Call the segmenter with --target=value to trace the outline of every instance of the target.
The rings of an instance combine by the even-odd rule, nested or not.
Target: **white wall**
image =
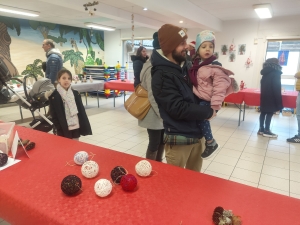
[[[132,34],[132,30],[130,29],[123,29],[121,30],[117,30],[112,32],[110,31],[105,31],[104,34],[104,39],[105,47],[104,45],[105,53],[105,60],[107,65],[116,65],[117,61],[120,61],[121,65],[125,65],[125,62],[123,62],[123,50],[122,46],[123,40],[128,39],[126,40],[131,40]],[[135,28],[134,33],[134,38],[137,39],[152,39],[153,35],[153,33],[157,31],[156,30],[145,28]]]
[[[300,37],[300,25],[299,27],[300,16],[293,16],[289,17],[282,17],[263,20],[250,20],[228,21],[224,21],[223,24],[222,32],[216,34],[216,44],[215,51],[219,52],[219,60],[225,68],[232,70],[235,74],[236,79],[238,83],[242,80],[246,83],[247,87],[259,87],[261,75],[260,74],[265,57],[267,44],[266,38],[269,37],[283,38],[288,37]],[[105,59],[108,65],[115,65],[118,60],[123,66],[125,62],[122,61],[122,39],[131,39],[131,29],[124,29],[111,32],[105,32]],[[225,44],[230,45],[233,39],[237,49],[239,44],[246,44],[246,51],[245,55],[238,55],[236,50],[236,58],[235,62],[229,62],[229,55],[225,56],[221,55],[221,45]],[[147,38],[151,39],[155,30],[144,28],[136,28],[134,32],[136,39],[141,38]],[[195,40],[196,35],[202,30],[199,29],[189,29],[188,31],[189,41]],[[251,55],[253,66],[247,69],[245,66],[246,59]],[[258,43],[254,45],[254,39],[258,38]]]
[[[216,44],[215,51],[219,52],[219,60],[225,68],[232,70],[235,74],[235,77],[238,83],[242,80],[246,83],[247,87],[259,88],[261,76],[260,73],[265,57],[267,45],[267,40],[265,39],[271,37],[276,38],[299,37],[300,41],[300,25],[299,27],[300,16],[294,16],[292,17],[283,17],[264,20],[250,20],[228,21],[224,21],[223,24],[222,32],[216,34]],[[233,39],[236,46],[236,58],[235,62],[228,62],[229,55],[223,56],[221,52],[221,45],[225,44],[229,45],[232,43]],[[196,36],[201,30],[197,29],[190,29],[188,32],[189,37],[188,41],[195,40]],[[238,55],[237,52],[239,44],[246,44],[246,51],[245,55]],[[247,69],[245,66],[246,59],[251,55],[253,66]],[[254,39],[258,38],[258,43],[254,45]]]

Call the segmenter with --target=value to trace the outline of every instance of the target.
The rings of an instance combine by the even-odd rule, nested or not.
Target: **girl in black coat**
[[[266,60],[267,61],[263,64],[263,68],[261,71],[262,78],[261,81],[260,112],[261,110],[260,119],[260,128],[258,134],[268,137],[277,137],[278,135],[271,132],[270,127],[271,120],[274,112],[281,110],[283,108],[281,90],[281,73],[282,75],[281,69],[282,69],[277,58],[271,58]]]
[[[136,55],[132,55],[131,57],[132,63],[133,61],[134,79],[134,87],[141,83],[140,78],[140,74],[143,67],[143,64],[147,61],[148,57],[147,55],[146,48],[142,46],[140,46],[137,51]]]
[[[57,83],[56,90],[49,96],[49,100],[51,111],[52,120],[57,130],[57,135],[72,139],[78,140],[81,135],[92,135],[91,127],[83,105],[80,94],[76,91],[71,89],[72,74],[69,70],[63,69],[58,72],[57,77],[58,85]]]

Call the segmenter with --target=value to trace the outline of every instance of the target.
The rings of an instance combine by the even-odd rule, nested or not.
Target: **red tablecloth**
[[[300,206],[300,200],[258,189],[248,186],[173,166],[151,161],[155,175],[147,178],[138,177],[138,189],[134,192],[124,192],[119,185],[113,188],[113,192],[109,197],[101,198],[94,193],[94,183],[101,178],[110,179],[110,172],[115,166],[120,165],[126,168],[129,173],[135,174],[135,165],[141,158],[83,143],[17,126],[20,137],[29,139],[36,142],[36,148],[28,152],[31,159],[25,157],[21,150],[18,157],[22,161],[0,172],[0,217],[13,224],[35,225],[98,224],[120,224],[129,225],[133,224],[162,225],[176,224],[191,225],[212,225],[211,217],[215,206],[222,206],[227,209],[232,209],[234,213],[241,216],[245,225],[261,225],[282,224],[286,225],[299,224],[300,218],[299,210]],[[72,160],[73,155],[81,149],[96,154],[93,159],[99,164],[100,171],[97,177],[92,179],[85,178],[81,175],[80,166],[67,166],[66,162]],[[80,177],[83,183],[82,191],[78,196],[70,197],[63,194],[60,188],[61,180],[69,174],[74,174]]]
[[[128,80],[123,81],[119,80],[113,80],[111,81],[105,82],[104,85],[104,89],[118,90],[127,91],[134,91],[134,86],[133,82],[132,82]]]
[[[226,97],[224,101],[227,102],[231,103],[242,104],[242,102],[249,106],[260,106],[260,90],[258,89],[249,88],[242,90],[237,93],[234,93]],[[283,106],[289,108],[296,108],[296,101],[298,93],[297,91],[286,91],[282,93],[282,96]]]

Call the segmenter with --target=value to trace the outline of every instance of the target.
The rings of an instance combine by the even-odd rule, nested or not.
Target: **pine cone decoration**
[[[35,143],[34,142],[30,142],[25,148],[27,150],[31,150],[35,147]]]
[[[224,208],[223,208],[219,206],[215,208],[214,212],[219,212],[217,213],[223,214],[224,210]]]

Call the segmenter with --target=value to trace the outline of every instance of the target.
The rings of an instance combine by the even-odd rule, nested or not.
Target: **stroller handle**
[[[32,74],[31,74],[24,76],[23,82],[24,92],[27,100],[28,98],[29,100],[29,95],[27,91],[27,82],[26,82],[29,77],[31,77],[35,78],[35,81],[37,81],[37,77]]]

